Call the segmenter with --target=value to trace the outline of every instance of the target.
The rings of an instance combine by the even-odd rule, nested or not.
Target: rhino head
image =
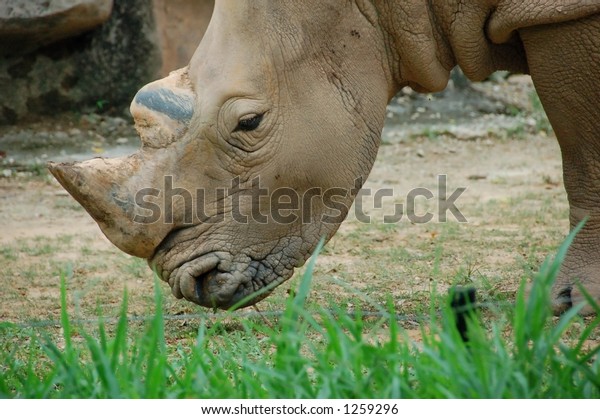
[[[330,238],[343,220],[376,157],[387,103],[396,90],[386,65],[384,38],[370,21],[369,10],[335,1],[261,1],[217,0],[211,23],[188,66],[140,89],[130,107],[142,144],[140,150],[131,156],[115,159],[98,158],[75,164],[49,164],[50,171],[95,220],[111,242],[129,254],[145,259],[170,286],[174,295],[207,307],[229,308],[254,293],[284,282],[311,254],[321,237]],[[249,305],[263,298],[266,293],[244,302]]]

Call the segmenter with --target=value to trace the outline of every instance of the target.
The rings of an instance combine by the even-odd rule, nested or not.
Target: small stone
[[[103,144],[107,142],[106,138],[103,136],[99,134],[94,132],[91,136],[95,144]]]
[[[116,140],[117,145],[118,144],[127,144],[129,142],[128,138],[122,137],[121,137]]]
[[[54,133],[54,139],[61,141],[64,141],[68,139],[68,134],[62,131],[58,131]]]
[[[12,170],[10,169],[5,169],[1,172],[2,176],[2,177],[9,178],[12,176]]]
[[[424,158],[425,157],[425,153],[423,149],[419,149],[416,151],[416,155],[421,158]]]
[[[573,323],[571,326],[571,328],[578,331],[579,329],[580,331],[582,327],[580,323]]]
[[[118,126],[125,126],[127,125],[127,121],[124,119],[120,117],[113,117],[112,120],[113,125]]]

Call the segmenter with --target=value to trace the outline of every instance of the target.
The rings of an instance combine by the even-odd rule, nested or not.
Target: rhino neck
[[[400,2],[391,2],[387,0],[373,0],[372,5],[377,11],[378,21],[385,39],[390,69],[396,90],[408,85],[420,92],[433,92],[443,90],[448,82],[450,70],[458,64],[469,79],[479,81],[488,77],[493,71],[504,70],[519,73],[528,73],[527,61],[523,45],[518,34],[515,30],[498,31],[498,25],[502,30],[502,24],[516,30],[520,23],[510,21],[509,7],[501,0],[458,0],[436,1],[409,0]]]
[[[398,2],[391,2],[387,0],[373,0],[368,6],[363,3],[361,9],[365,15],[369,10],[369,5],[373,9],[385,43],[389,70],[391,74],[391,92],[392,96],[401,88],[408,85],[418,92],[433,92],[443,90],[447,84],[450,72],[456,63],[449,40],[444,31],[446,25],[442,22],[443,16],[439,15],[439,7],[432,4],[444,2],[420,1],[413,0]]]

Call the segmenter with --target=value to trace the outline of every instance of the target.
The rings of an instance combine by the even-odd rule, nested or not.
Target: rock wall
[[[210,20],[214,6],[214,0],[154,0],[154,12],[162,57],[161,76],[167,76],[169,72],[187,65],[190,59],[201,40]]]
[[[137,90],[145,84],[172,70],[186,65],[202,36],[212,13],[213,0],[114,0],[110,17],[99,26],[80,35],[65,38],[47,45],[40,41],[37,49],[21,48],[17,50],[0,49],[0,124],[10,124],[68,111],[85,113],[95,111],[123,114]],[[30,3],[30,0],[6,0],[13,3]],[[48,28],[41,25],[41,33],[49,33]],[[8,39],[0,30],[0,38]],[[0,22],[3,13],[0,8]]]

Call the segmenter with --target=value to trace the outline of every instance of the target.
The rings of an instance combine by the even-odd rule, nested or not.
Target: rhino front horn
[[[151,257],[155,249],[166,234],[158,235],[144,224],[135,222],[135,184],[136,174],[139,170],[140,160],[136,154],[126,158],[110,159],[97,158],[79,163],[49,163],[48,168],[53,175],[68,192],[80,203],[99,225],[108,239],[123,251],[134,256],[145,258]]]

